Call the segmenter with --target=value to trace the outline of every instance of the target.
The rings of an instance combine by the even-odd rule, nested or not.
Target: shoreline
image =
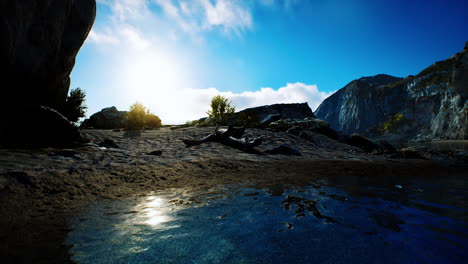
[[[264,187],[279,188],[316,184],[322,179],[373,178],[377,181],[384,181],[390,178],[441,177],[458,174],[462,177],[468,172],[467,166],[456,166],[436,161],[392,159],[360,153],[350,152],[334,149],[322,149],[316,145],[302,145],[303,157],[293,157],[281,155],[261,155],[245,154],[218,144],[208,143],[193,149],[187,149],[177,140],[193,132],[194,139],[210,130],[198,129],[189,129],[188,133],[180,133],[167,130],[151,132],[137,140],[124,139],[117,132],[105,131],[90,131],[95,142],[105,137],[112,136],[116,143],[122,145],[122,150],[96,150],[92,148],[76,149],[74,156],[57,158],[49,153],[60,150],[52,149],[30,151],[22,150],[0,150],[0,159],[3,165],[0,174],[4,187],[0,189],[0,213],[1,243],[0,254],[5,263],[70,263],[69,247],[63,245],[70,228],[70,221],[79,209],[97,200],[107,199],[118,200],[145,195],[152,191],[168,190],[172,188],[187,188],[191,190],[204,190],[215,186],[246,183]],[[300,146],[305,142],[286,134],[271,134],[264,132],[270,137],[265,145],[286,142],[291,138]],[[163,150],[162,156],[157,157],[138,154],[154,148],[149,138],[159,142],[158,146]],[[307,148],[311,148],[310,153],[303,150]]]

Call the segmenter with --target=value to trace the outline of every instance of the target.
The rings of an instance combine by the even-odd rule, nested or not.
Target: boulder
[[[431,158],[432,155],[427,151],[422,149],[419,149],[415,147],[406,147],[408,148],[404,148],[400,149],[400,155],[402,158],[411,159],[423,159],[427,160]]]
[[[268,129],[279,131],[285,131],[289,133],[297,135],[304,131],[313,132],[322,134],[333,139],[339,139],[340,135],[329,126],[328,122],[319,119],[313,118],[308,117],[301,120],[289,119],[283,119],[273,122],[268,125]]]
[[[127,123],[127,111],[118,111],[116,107],[112,105],[112,107],[105,108],[98,112],[94,114],[88,119],[84,120],[82,124],[81,123],[81,128],[109,129],[117,129],[124,128]]]
[[[346,141],[346,143],[353,146],[358,147],[362,149],[367,152],[371,152],[377,149],[378,149],[378,145],[366,137],[363,136],[358,134],[352,134]]]
[[[104,139],[100,144],[99,142],[98,146],[106,148],[121,148],[111,139]]]
[[[21,148],[54,146],[59,147],[72,146],[81,143],[88,142],[81,135],[76,127],[62,115],[53,109],[42,106],[30,106],[14,110],[14,115],[6,115],[2,122],[9,124],[0,130],[0,147],[8,148],[23,147]]]
[[[249,117],[258,121],[262,125],[267,125],[275,121],[282,119],[295,119],[314,118],[314,115],[307,103],[292,103],[290,104],[276,104],[250,108],[240,111],[235,114],[234,120],[230,120],[235,123],[241,117]]]

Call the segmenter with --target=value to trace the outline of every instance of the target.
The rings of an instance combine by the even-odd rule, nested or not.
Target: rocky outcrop
[[[112,107],[105,108],[98,112],[94,114],[88,119],[84,120],[80,127],[84,128],[107,129],[111,129],[124,128],[127,123],[127,111],[118,111],[116,107],[112,105]]]
[[[49,146],[60,147],[71,146],[87,142],[81,135],[75,126],[70,123],[65,117],[56,111],[50,108],[41,106],[30,106],[15,110],[15,115],[6,115],[2,121],[11,126],[5,126],[0,132],[0,148],[31,148]]]
[[[41,130],[36,137],[28,139],[32,145],[56,144],[63,144],[67,138],[72,140],[73,136],[59,136],[56,143],[51,135],[68,133],[76,134],[78,130],[70,131],[71,124],[65,126],[63,117],[51,109],[60,109],[65,102],[70,84],[70,74],[74,65],[76,56],[90,31],[95,18],[96,8],[96,0],[24,0],[20,1],[0,0],[0,67],[3,71],[0,75],[0,81],[2,88],[0,99],[0,110],[7,118],[8,122],[0,121],[0,146],[23,146],[23,140],[18,135],[23,135],[21,130],[25,123],[39,125],[30,128]],[[35,109],[41,109],[35,113],[24,112]],[[41,124],[37,124],[37,120],[48,120]],[[55,131],[51,129],[64,129],[61,131]]]
[[[295,119],[314,118],[313,112],[310,108],[307,103],[291,103],[289,104],[276,104],[250,108],[237,112],[235,116],[234,120],[252,119],[259,123],[263,125],[267,125],[275,121],[282,119]]]
[[[2,72],[0,79],[3,88],[0,105],[16,105],[20,104],[41,105],[55,108],[66,100],[70,82],[69,76],[75,63],[75,58],[93,24],[95,18],[96,6],[95,0],[26,0],[20,1],[0,0],[0,34],[2,38],[0,45],[0,61]]]
[[[403,79],[387,75],[377,75],[370,77],[365,77],[353,81],[326,99],[317,109],[315,113],[318,118],[327,121],[333,129],[344,132],[348,134],[357,133],[365,133],[367,129],[385,120],[387,113],[395,114],[402,97],[402,89],[386,86],[386,84],[397,82]]]
[[[414,76],[409,76],[403,79],[384,75],[366,77],[353,81],[328,98],[316,109],[315,116],[328,122],[332,128],[350,134],[355,132],[391,140],[429,140],[438,138],[443,139],[468,139],[468,105],[467,101],[468,89],[468,42],[463,51],[444,61],[437,62]]]

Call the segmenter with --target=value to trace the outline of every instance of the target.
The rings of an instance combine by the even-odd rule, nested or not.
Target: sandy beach
[[[0,252],[3,263],[63,263],[69,261],[69,248],[63,244],[70,227],[70,220],[79,208],[94,201],[104,199],[122,199],[144,195],[152,191],[159,191],[174,188],[185,188],[191,190],[205,190],[211,187],[227,184],[242,184],[247,183],[273,189],[312,184],[320,184],[320,179],[345,178],[350,175],[385,181],[390,177],[420,177],[452,175],[466,175],[468,169],[463,163],[443,162],[431,160],[407,159],[395,159],[380,155],[370,155],[357,148],[330,139],[316,133],[311,141],[290,134],[256,129],[247,129],[246,136],[264,136],[264,142],[257,149],[262,151],[275,146],[286,144],[300,151],[302,156],[248,154],[217,143],[207,143],[189,148],[185,147],[181,139],[198,139],[212,132],[214,128],[183,128],[172,130],[167,126],[160,129],[143,131],[140,137],[129,137],[125,131],[101,130],[84,130],[91,143],[78,148],[70,149],[0,150],[0,229]],[[106,139],[112,139],[120,148],[106,148],[95,145]],[[161,151],[161,155],[146,155],[154,151]]]

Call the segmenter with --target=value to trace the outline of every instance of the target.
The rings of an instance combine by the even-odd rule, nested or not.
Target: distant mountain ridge
[[[454,55],[446,60],[435,63],[422,71],[418,75],[400,78],[382,74],[358,79],[351,82],[323,101],[315,112],[316,117],[329,122],[332,128],[347,133],[357,133],[397,140],[429,140],[438,138],[445,139],[468,139],[467,121],[468,109],[468,41],[463,51]]]

